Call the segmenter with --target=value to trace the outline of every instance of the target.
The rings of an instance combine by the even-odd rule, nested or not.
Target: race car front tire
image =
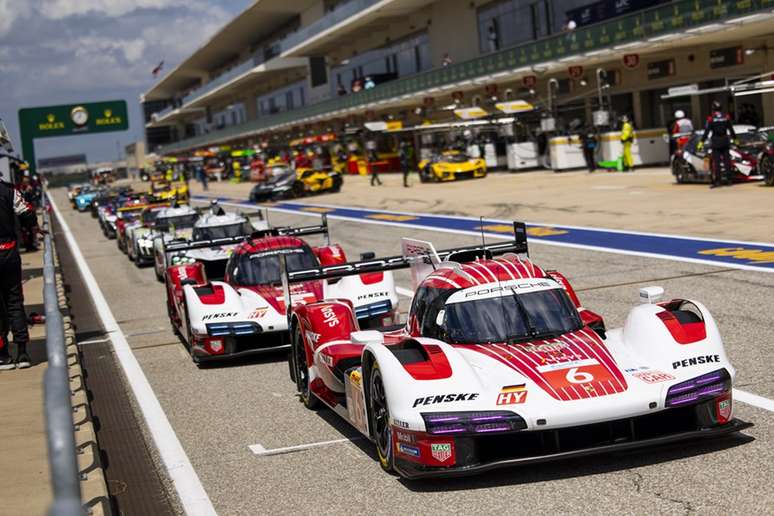
[[[377,455],[380,465],[385,471],[390,472],[394,471],[392,439],[392,430],[389,422],[390,418],[389,408],[383,383],[382,376],[378,363],[374,361],[371,367],[369,378],[368,400],[370,423],[373,430],[373,436]]]
[[[309,380],[309,368],[307,362],[306,353],[300,328],[298,324],[293,326],[292,339],[292,357],[295,368],[294,373],[297,389],[300,395],[300,399],[306,408],[314,409],[320,404],[319,400],[311,391]]]
[[[764,156],[761,160],[759,164],[759,168],[761,172],[764,176],[765,184],[768,186],[774,186],[774,158],[768,156]]]

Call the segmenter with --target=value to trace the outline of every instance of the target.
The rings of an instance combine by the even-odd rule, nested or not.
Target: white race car
[[[154,262],[154,240],[163,239],[164,235],[172,235],[178,232],[185,233],[191,231],[199,216],[199,212],[195,209],[188,205],[179,205],[181,206],[160,208],[156,211],[150,210],[147,214],[153,214],[153,221],[148,221],[144,211],[142,216],[147,221],[141,226],[132,228],[128,233],[128,255],[138,268]]]
[[[248,238],[225,238],[188,244],[187,250],[221,247],[236,244],[227,260],[223,281],[214,281],[208,275],[202,262],[169,266],[166,273],[167,305],[172,326],[189,348],[193,361],[213,360],[288,348],[286,305],[281,285],[280,262],[285,261],[290,271],[323,265],[330,266],[347,261],[342,247],[328,243],[327,221],[324,216],[322,226],[274,228],[256,232]],[[380,325],[397,317],[398,298],[391,272],[378,272],[373,274],[357,275],[334,281],[315,281],[294,285],[290,299],[292,304],[301,304],[334,297],[338,302],[351,308],[363,325]],[[313,248],[300,238],[316,234],[326,235],[326,244]]]
[[[469,474],[496,468],[714,437],[751,426],[733,418],[732,385],[736,373],[725,352],[717,326],[707,308],[697,301],[681,299],[657,302],[664,289],[652,286],[639,291],[642,304],[631,309],[623,328],[606,331],[602,318],[582,306],[567,279],[556,271],[545,271],[528,259],[525,225],[514,224],[516,238],[513,242],[436,252],[430,243],[405,240],[403,256],[286,272],[291,290],[295,282],[343,281],[354,274],[372,273],[411,267],[416,290],[407,324],[397,329],[362,331],[350,304],[333,299],[293,307],[290,322],[291,345],[290,370],[303,402],[310,408],[323,402],[373,442],[382,467],[410,478]]]
[[[225,269],[225,264],[231,251],[238,243],[225,246],[209,246],[194,248],[188,247],[191,243],[233,238],[246,238],[255,231],[263,231],[269,227],[262,213],[247,214],[228,212],[213,206],[199,217],[191,228],[173,233],[167,233],[154,240],[154,267],[157,278],[163,283],[166,268],[170,265],[192,264],[201,261],[209,279],[222,279]],[[252,217],[257,215],[257,220]]]

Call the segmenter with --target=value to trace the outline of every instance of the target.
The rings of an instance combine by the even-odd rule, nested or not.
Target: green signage
[[[85,103],[28,108],[21,109],[18,114],[22,145],[23,158],[29,163],[31,170],[35,169],[34,139],[39,138],[82,135],[128,130],[128,107],[124,100],[92,103]]]

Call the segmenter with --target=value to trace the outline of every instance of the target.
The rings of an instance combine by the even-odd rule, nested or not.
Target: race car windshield
[[[315,256],[309,247],[297,247],[295,248],[278,249],[252,254],[245,254],[238,257],[238,262],[232,273],[232,281],[241,286],[251,286],[281,283],[280,255],[285,255],[286,265],[289,272],[317,267],[319,264]]]
[[[155,210],[147,210],[142,212],[141,218],[143,223],[150,223],[154,222],[160,213],[160,208]]]
[[[457,343],[478,343],[515,342],[554,337],[582,328],[582,324],[576,309],[563,289],[550,289],[541,291],[519,294],[513,293],[498,297],[455,303],[450,303],[445,306],[444,329],[448,340]]]
[[[198,227],[194,229],[193,238],[195,240],[206,240],[236,237],[249,234],[249,232],[243,223],[237,223],[237,224],[203,227]]]
[[[180,215],[168,217],[158,217],[155,222],[155,227],[161,231],[165,231],[172,227],[177,229],[184,228],[192,228],[198,218],[198,214],[188,214],[186,215]]]
[[[454,153],[444,153],[440,161],[451,163],[464,163],[470,160],[470,158],[467,154],[460,152]]]

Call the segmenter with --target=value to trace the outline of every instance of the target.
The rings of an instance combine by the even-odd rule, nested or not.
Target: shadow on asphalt
[[[228,358],[221,360],[213,360],[203,361],[198,364],[199,369],[213,369],[243,367],[257,365],[277,363],[278,364],[283,363],[287,364],[289,350],[275,351],[233,358]],[[180,344],[187,353],[188,351],[187,345],[181,342]]]
[[[733,434],[728,436],[710,440],[679,443],[659,447],[572,459],[542,464],[500,469],[473,476],[442,479],[410,480],[398,479],[404,486],[413,492],[434,492],[466,490],[526,484],[624,471],[722,451],[753,442],[756,438],[743,434]]]

